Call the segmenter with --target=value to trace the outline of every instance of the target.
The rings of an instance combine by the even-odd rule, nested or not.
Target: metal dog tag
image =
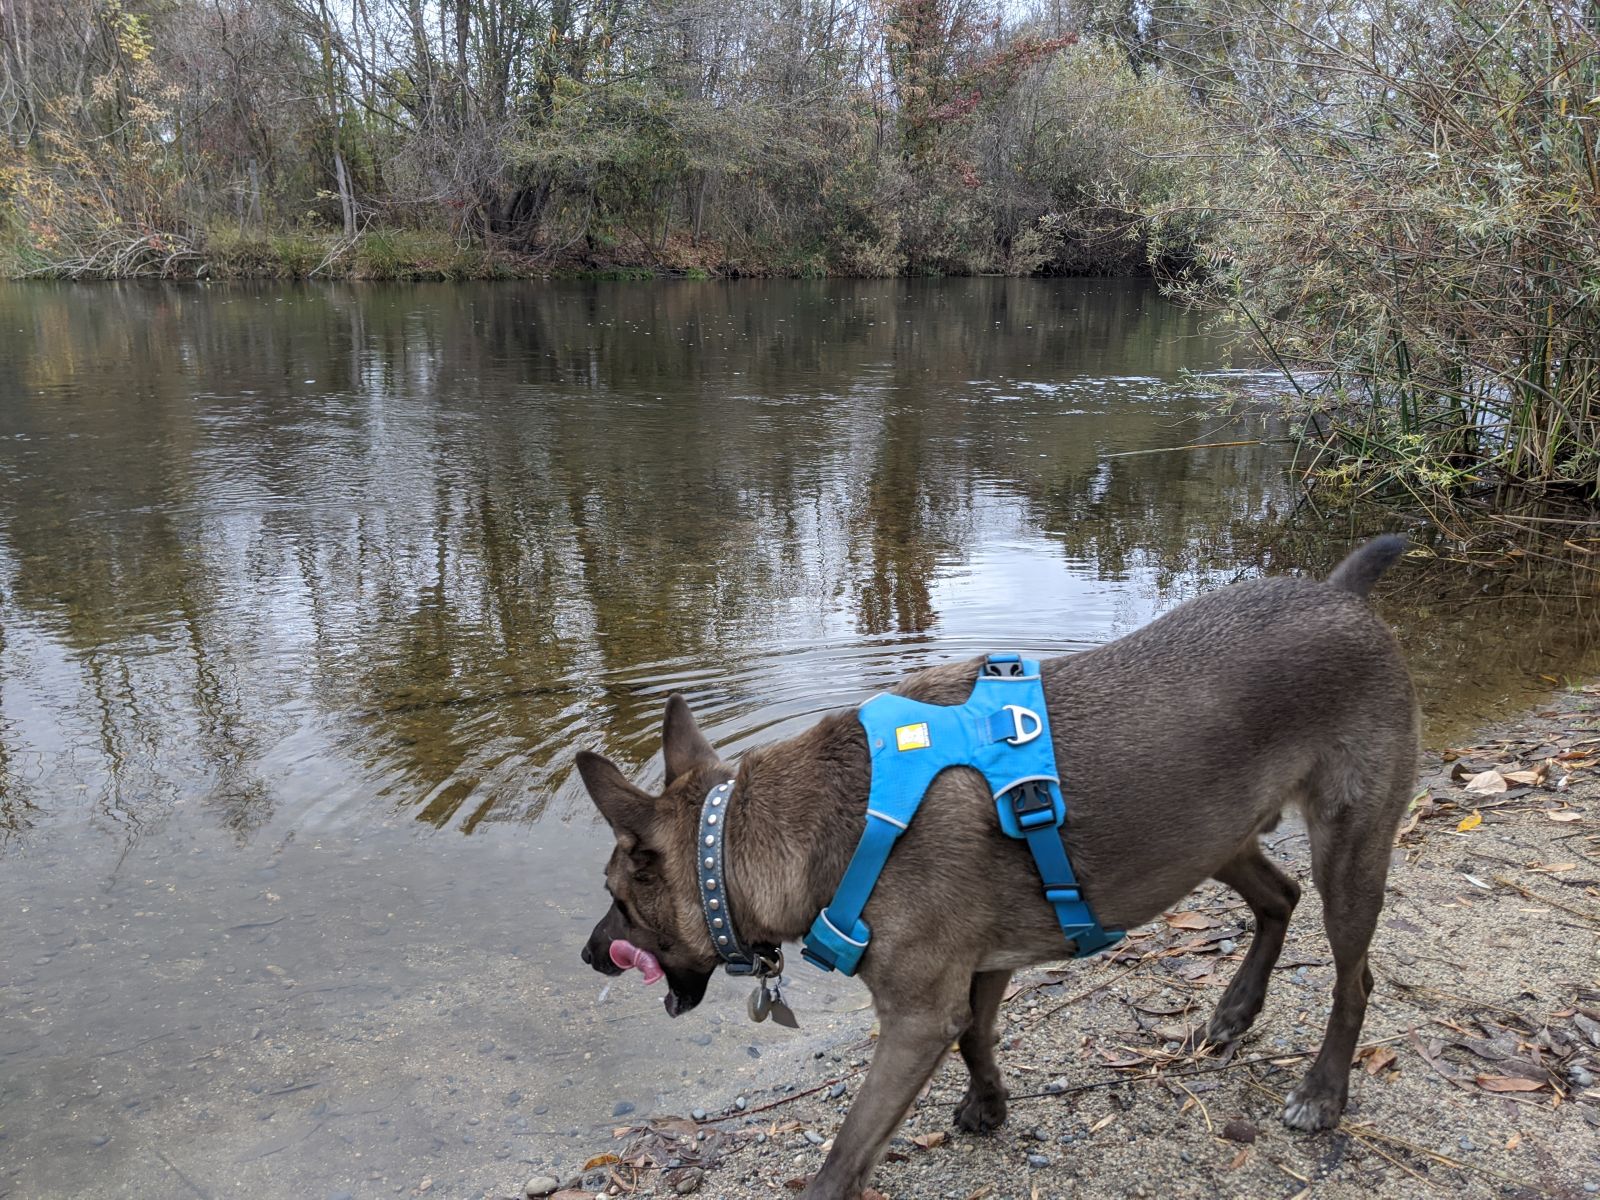
[[[760,1023],[766,1020],[771,1010],[772,1004],[772,997],[764,982],[751,993],[747,1006],[748,1015],[753,1022]]]
[[[778,1024],[791,1029],[799,1029],[798,1022],[792,1010],[782,999],[781,992],[774,988],[769,988],[764,979],[759,987],[753,991],[748,1002],[747,1011],[752,1021],[759,1023],[765,1021],[769,1016]]]
[[[770,1006],[770,1016],[776,1024],[792,1029],[798,1029],[799,1027],[797,1019],[793,1011],[783,1000],[778,992],[774,991],[772,995]]]

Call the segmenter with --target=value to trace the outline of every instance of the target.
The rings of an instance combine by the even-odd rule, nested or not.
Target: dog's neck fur
[[[801,939],[831,897],[845,871],[865,821],[865,807],[871,775],[866,738],[853,712],[830,716],[805,734],[745,755],[738,770],[728,819],[727,870],[731,912],[739,935],[747,944],[762,942],[774,944]]]

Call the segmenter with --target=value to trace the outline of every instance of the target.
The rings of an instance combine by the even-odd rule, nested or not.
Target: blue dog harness
[[[862,704],[857,713],[868,740],[872,766],[866,826],[853,857],[829,905],[817,917],[801,948],[805,959],[821,968],[853,976],[872,936],[861,915],[897,838],[907,829],[934,778],[948,767],[967,766],[982,772],[994,796],[1002,829],[1010,838],[1026,839],[1064,936],[1076,944],[1075,957],[1088,956],[1122,939],[1124,931],[1103,929],[1079,887],[1059,833],[1065,812],[1038,663],[1012,654],[994,654],[985,663],[968,702],[960,706],[933,705],[883,693]]]

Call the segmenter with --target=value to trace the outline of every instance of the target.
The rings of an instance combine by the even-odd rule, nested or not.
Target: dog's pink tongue
[[[610,944],[609,953],[612,963],[624,971],[637,966],[645,984],[650,985],[656,983],[664,977],[664,973],[657,960],[653,955],[636,947],[626,940],[615,940]]]

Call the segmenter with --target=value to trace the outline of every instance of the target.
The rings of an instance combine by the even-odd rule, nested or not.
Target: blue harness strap
[[[983,774],[993,794],[1001,827],[1008,836],[1026,840],[1063,933],[1082,958],[1122,939],[1123,931],[1103,929],[1080,890],[1060,835],[1065,812],[1038,663],[1012,654],[990,655],[966,705],[936,706],[885,693],[873,698],[858,709],[872,757],[866,828],[831,902],[816,919],[801,949],[805,959],[820,967],[853,976],[871,938],[862,914],[896,840],[908,827],[936,775],[952,766],[970,766]]]

